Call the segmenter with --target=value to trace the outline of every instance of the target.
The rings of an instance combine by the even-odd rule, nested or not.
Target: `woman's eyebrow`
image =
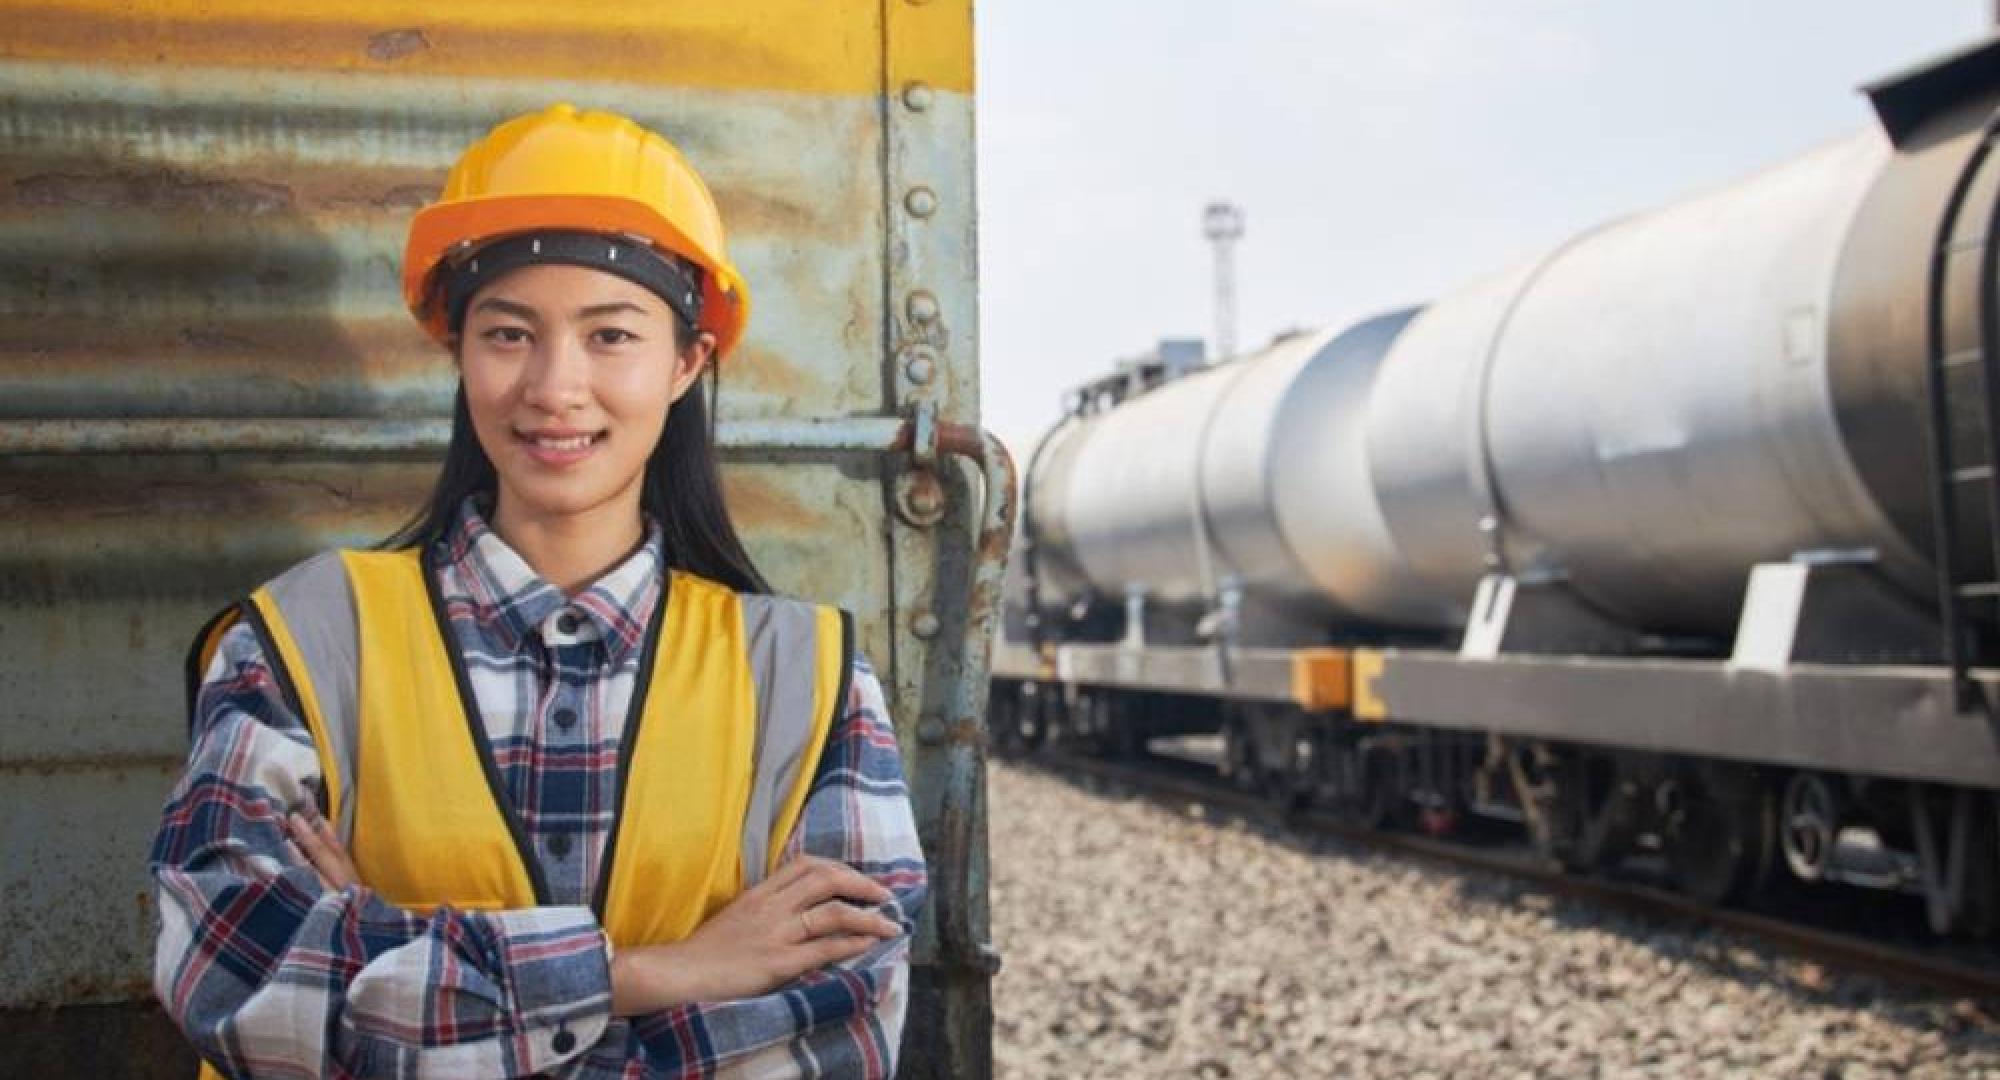
[[[618,301],[590,306],[578,310],[575,314],[574,318],[583,319],[623,312],[628,312],[643,315],[650,314],[643,306],[630,301]]]
[[[531,321],[538,321],[539,317],[536,310],[528,305],[498,297],[489,297],[482,300],[473,307],[472,312],[491,310],[516,316]]]

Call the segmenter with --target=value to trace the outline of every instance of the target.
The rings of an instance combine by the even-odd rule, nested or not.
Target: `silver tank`
[[[1734,622],[1750,565],[1814,549],[1873,549],[1891,575],[1916,585],[1925,579],[1927,560],[1898,533],[1862,483],[1837,425],[1826,354],[1828,311],[1845,235],[1889,152],[1885,138],[1873,132],[1838,143],[1716,192],[1594,230],[1553,251],[1432,305],[1392,348],[1370,404],[1368,442],[1378,496],[1400,550],[1429,587],[1468,597],[1492,556],[1517,573],[1565,575],[1580,593],[1638,626],[1723,632]]]
[[[1377,504],[1364,443],[1369,393],[1384,355],[1411,316],[1406,312],[1371,319],[1345,331],[1298,336],[1259,353],[1195,373],[1096,416],[1068,421],[1051,434],[1036,454],[1028,496],[1045,602],[1088,589],[1116,597],[1136,591],[1157,602],[1205,602],[1232,586],[1275,600],[1305,615],[1368,615],[1413,622],[1450,621],[1461,598],[1429,587],[1406,568]]]
[[[1196,601],[1234,584],[1314,614],[1441,629],[1460,623],[1481,575],[1495,568],[1566,581],[1589,602],[1642,629],[1726,634],[1733,626],[1751,565],[1813,551],[1865,552],[1917,598],[1932,589],[1925,439],[1923,306],[1932,238],[1950,184],[1969,155],[1983,111],[1970,107],[1933,124],[1919,144],[1896,149],[1876,130],[1842,140],[1724,188],[1583,233],[1556,249],[1408,313],[1295,340],[1181,380],[1051,434],[1029,479],[1035,538],[1052,590]],[[1958,301],[1947,320],[1961,330],[1975,305]]]

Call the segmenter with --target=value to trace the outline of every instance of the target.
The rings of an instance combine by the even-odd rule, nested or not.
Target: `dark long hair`
[[[720,480],[709,404],[698,384],[672,405],[660,438],[647,461],[642,481],[641,509],[660,523],[666,565],[721,583],[740,592],[765,594],[772,591],[744,548],[727,511]],[[414,517],[377,546],[385,550],[432,544],[449,530],[465,497],[478,494],[490,501],[497,496],[497,473],[474,432],[462,382],[455,396],[451,434],[440,476],[428,501]],[[676,318],[676,348],[685,348],[693,335]],[[711,395],[720,394],[713,361],[706,377]]]

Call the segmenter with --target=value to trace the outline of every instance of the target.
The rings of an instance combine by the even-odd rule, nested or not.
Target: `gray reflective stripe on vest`
[[[771,596],[741,596],[747,650],[757,709],[757,731],[751,792],[740,841],[746,889],[764,878],[772,847],[786,839],[770,835],[787,797],[798,783],[814,725],[817,642],[817,608],[812,604]],[[295,684],[308,679],[322,712],[330,756],[340,771],[343,795],[336,822],[340,837],[351,842],[356,802],[355,749],[359,742],[357,614],[345,566],[339,552],[326,552],[294,567],[267,586],[308,670],[287,672]],[[847,663],[850,649],[844,641],[839,655]],[[844,702],[832,702],[836,723]],[[283,657],[271,656],[273,665],[283,665]]]
[[[308,680],[319,703],[329,745],[325,749],[340,771],[342,799],[335,823],[342,840],[352,839],[354,815],[355,749],[358,743],[358,656],[355,606],[342,555],[336,551],[319,554],[279,576],[266,586],[275,602],[308,670],[287,672],[295,685]],[[282,656],[267,658],[274,664],[284,664]]]
[[[772,844],[782,844],[786,838],[771,836],[783,805],[799,780],[815,720],[814,690],[817,679],[817,607],[806,603],[772,596],[746,595],[741,597],[748,657],[758,711],[755,769],[742,837],[744,880],[746,888],[764,879]]]

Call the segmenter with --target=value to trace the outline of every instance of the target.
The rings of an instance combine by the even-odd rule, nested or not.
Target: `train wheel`
[[[1743,767],[1703,763],[1687,769],[1664,794],[1662,842],[1674,882],[1681,891],[1702,902],[1720,904],[1748,899],[1761,891],[1770,878],[1779,848],[1776,805],[1771,793],[1752,771]]]
[[[1231,786],[1240,791],[1254,793],[1262,787],[1262,770],[1249,721],[1238,709],[1231,707],[1223,724],[1223,751],[1219,769]]]
[[[1016,703],[1014,719],[1016,743],[1025,751],[1032,752],[1044,743],[1052,722],[1051,711],[1056,708],[1056,696],[1046,688],[1031,684],[1025,687]]]
[[[1809,770],[1792,774],[1785,786],[1780,815],[1780,837],[1785,861],[1792,874],[1801,882],[1816,882],[1825,877],[1841,827],[1843,814],[1836,790],[1829,778]]]
[[[1101,689],[1091,694],[1087,707],[1091,749],[1100,757],[1127,758],[1137,755],[1133,749],[1137,717],[1136,712],[1117,691]]]
[[[1109,719],[1110,728],[1106,735],[1106,752],[1116,759],[1131,760],[1145,756],[1149,747],[1147,720],[1150,710],[1147,706],[1148,698],[1141,696],[1125,696],[1118,699]]]
[[[1539,855],[1567,870],[1585,872],[1595,868],[1597,853],[1583,851],[1586,815],[1585,776],[1579,756],[1545,744],[1536,743],[1515,747],[1507,759],[1517,803],[1522,809],[1530,839]]]
[[[1391,824],[1403,800],[1406,785],[1403,764],[1398,749],[1379,738],[1331,740],[1322,750],[1328,759],[1321,765],[1320,801],[1340,820],[1357,828],[1378,829]]]
[[[1919,865],[1919,883],[1925,899],[1929,923],[1935,934],[1982,937],[1993,933],[2000,910],[2000,864],[1996,864],[1996,818],[1988,809],[2000,811],[2000,805],[1984,794],[1964,789],[1932,788],[1926,785],[1910,785],[1909,800]]]
[[[1306,808],[1313,803],[1320,787],[1321,764],[1327,741],[1323,734],[1306,721],[1302,721],[1291,734],[1286,756],[1284,782],[1279,789],[1281,809],[1288,812]]]
[[[1020,697],[1015,687],[1009,683],[995,683],[990,687],[987,717],[988,736],[992,747],[998,753],[1010,753],[1018,750],[1020,742]]]

